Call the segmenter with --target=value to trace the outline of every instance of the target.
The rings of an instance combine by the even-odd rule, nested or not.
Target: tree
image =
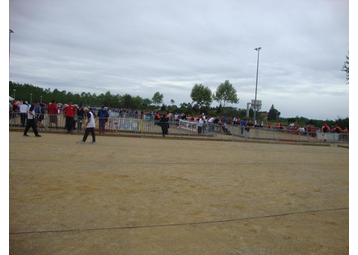
[[[146,98],[142,100],[142,105],[141,106],[142,108],[146,108],[152,104],[152,101],[148,98]]]
[[[197,103],[198,107],[201,108],[204,106],[209,107],[212,101],[212,93],[209,87],[206,87],[201,84],[195,84],[192,89],[190,96],[193,101]]]
[[[131,108],[132,106],[132,96],[128,94],[124,94],[126,95],[123,95],[122,99],[121,103],[122,101],[122,107],[127,108]]]
[[[226,80],[225,82],[220,84],[217,89],[215,94],[214,94],[213,98],[220,103],[224,102],[223,103],[223,107],[225,107],[226,103],[227,102],[232,104],[240,102],[237,96],[237,91],[229,81],[230,80]]]
[[[170,101],[172,105],[175,103],[174,99],[171,99]]]
[[[163,101],[164,95],[159,93],[160,92],[156,92],[153,96],[152,99],[153,103],[157,105],[160,105]]]
[[[133,109],[139,109],[142,104],[143,100],[140,96],[135,96],[137,97],[132,97],[132,105],[131,105]]]
[[[346,72],[346,79],[349,84],[349,51],[348,54],[346,57],[346,61],[345,61],[343,66],[341,70],[342,71]]]
[[[267,120],[269,121],[278,119],[280,115],[280,113],[276,108],[275,110],[274,105],[272,105],[269,111],[268,117]]]

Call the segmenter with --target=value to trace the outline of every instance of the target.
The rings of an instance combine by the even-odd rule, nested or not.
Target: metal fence
[[[175,120],[169,120],[168,124],[163,124],[159,121],[151,117],[146,117],[142,115],[138,115],[131,117],[124,117],[111,115],[111,117],[103,119],[96,117],[96,129],[100,130],[100,126],[104,129],[104,133],[132,133],[146,135],[161,135],[165,133],[176,136],[187,136],[212,137],[226,139],[245,139],[245,127],[237,125],[224,125],[212,123],[204,123],[201,127],[197,121]],[[314,143],[332,143],[349,144],[349,133],[313,133],[263,128],[256,128],[250,130],[247,135],[250,140],[282,141],[299,142],[303,143],[307,142]],[[68,118],[61,114],[55,115],[43,114],[36,117],[39,130],[67,130],[70,124],[73,132],[82,132],[86,120],[79,117],[75,117],[69,122]],[[27,114],[17,113],[11,112],[9,118],[9,128],[24,128],[26,124],[26,118]]]

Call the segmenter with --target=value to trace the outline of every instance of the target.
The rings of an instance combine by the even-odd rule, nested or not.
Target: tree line
[[[176,106],[174,98],[170,100],[171,105],[167,105],[163,104],[164,95],[159,92],[155,92],[152,98],[143,98],[139,96],[112,94],[108,91],[100,94],[86,92],[78,93],[73,93],[69,91],[56,89],[52,90],[50,88],[44,89],[40,87],[29,84],[22,84],[9,81],[9,93],[18,100],[35,101],[46,103],[56,100],[56,102],[64,104],[71,100],[76,104],[95,106],[99,106],[103,105],[111,108],[155,111],[160,110],[162,111],[179,112],[187,114],[194,114],[204,113],[208,116],[221,116],[241,118],[246,118],[247,110],[226,105],[229,104],[237,104],[239,101],[236,90],[230,82],[228,80],[220,84],[213,94],[209,87],[199,84],[195,84],[192,89],[190,95],[192,102],[183,102]],[[272,105],[269,111],[257,111],[257,121],[266,120],[266,114],[268,122],[281,122],[282,125],[287,125],[292,122],[302,125],[302,126],[310,124],[317,127],[322,126],[325,122],[329,125],[338,125],[342,127],[349,127],[349,118],[343,119],[339,117],[335,120],[318,120],[301,117],[287,118],[282,118],[279,111]],[[217,101],[220,106],[211,107],[212,101]],[[249,117],[253,118],[254,112],[251,108],[249,111]],[[14,96],[14,89],[16,90]]]

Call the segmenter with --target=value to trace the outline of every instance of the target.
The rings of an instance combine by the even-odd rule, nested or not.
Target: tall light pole
[[[15,99],[15,95],[16,89],[13,89],[14,95],[14,101]]]
[[[14,31],[10,29],[9,30],[9,68],[10,66],[10,61],[11,47],[10,49],[11,45],[11,34],[15,32]]]
[[[254,49],[258,52],[257,59],[257,66],[256,81],[255,95],[255,99],[254,114],[254,123],[256,123],[256,119],[257,105],[257,92],[258,78],[259,62],[259,53],[261,49],[261,47],[256,48]]]
[[[32,103],[32,93],[30,93],[30,103]]]

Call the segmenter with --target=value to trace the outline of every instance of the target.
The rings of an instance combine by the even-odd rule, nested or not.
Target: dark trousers
[[[83,139],[84,143],[85,142],[89,134],[90,132],[92,136],[92,141],[95,141],[95,135],[94,128],[86,128],[85,133]]]
[[[201,134],[202,132],[202,127],[198,126],[198,133]]]
[[[108,119],[101,119],[100,117],[99,122],[99,132],[105,133],[105,128],[107,120]]]
[[[22,113],[20,114],[21,120],[21,126],[25,126],[26,118],[27,113]]]
[[[26,127],[24,133],[24,135],[27,135],[28,130],[29,132],[30,127],[32,128],[36,136],[38,135],[38,131],[37,131],[35,119],[28,119]]]
[[[66,122],[68,134],[69,133],[72,131],[73,127],[74,118],[72,117],[70,117],[66,116]]]

